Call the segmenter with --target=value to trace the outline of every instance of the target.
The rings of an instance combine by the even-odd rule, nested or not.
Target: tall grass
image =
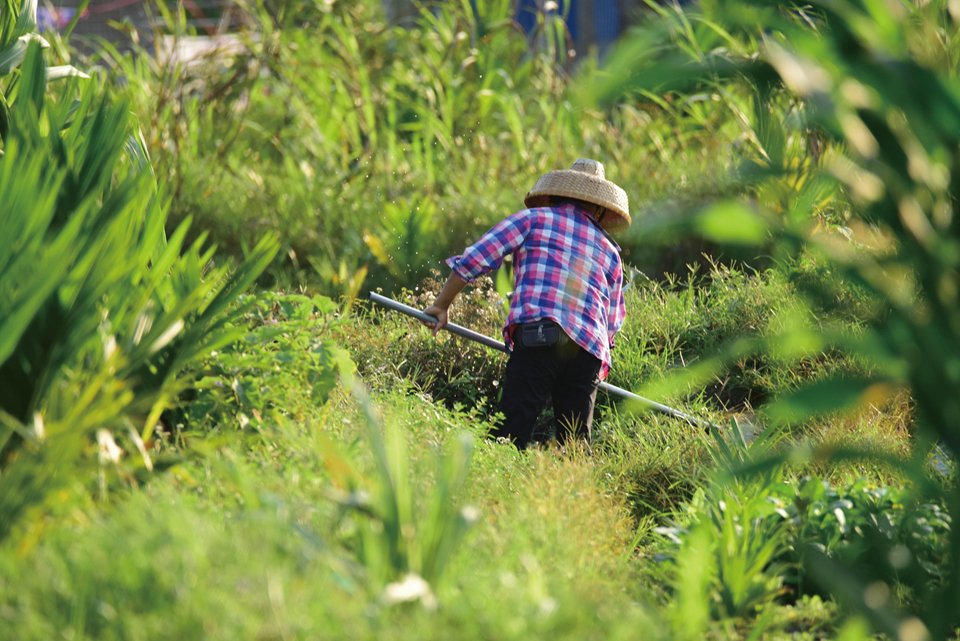
[[[219,441],[215,456],[195,458],[114,502],[110,509],[74,508],[73,518],[57,526],[33,549],[19,554],[6,547],[0,551],[0,601],[5,622],[18,639],[40,639],[65,633],[81,640],[201,636],[212,639],[278,635],[357,639],[488,638],[631,639],[642,629],[645,637],[665,638],[642,603],[626,554],[632,529],[615,496],[596,483],[590,462],[583,457],[565,460],[542,453],[528,459],[483,440],[476,441],[467,482],[448,506],[474,505],[478,518],[448,558],[439,580],[429,584],[437,605],[426,609],[414,590],[377,589],[358,543],[363,531],[389,542],[389,528],[378,528],[380,492],[388,492],[366,434],[369,426],[358,402],[348,395],[337,394],[327,415],[271,426],[268,439]],[[405,457],[389,464],[406,466],[417,509],[405,545],[427,545],[429,506],[447,472],[435,465],[466,424],[479,431],[482,425],[468,414],[430,405],[405,389],[372,396],[379,411],[375,424],[392,425],[409,444]],[[355,489],[369,492],[371,512],[331,492],[340,478],[334,451],[345,457],[362,482]],[[117,552],[118,541],[132,541]]]
[[[478,232],[522,205],[522,197],[542,172],[569,165],[577,156],[599,156],[638,203],[673,199],[679,183],[711,194],[721,187],[725,170],[715,160],[740,132],[727,126],[731,116],[701,118],[703,111],[667,110],[655,104],[598,109],[578,105],[571,90],[563,22],[555,15],[541,15],[535,32],[526,35],[512,19],[510,3],[490,1],[426,3],[413,23],[401,28],[387,24],[378,1],[321,4],[306,15],[292,3],[246,9],[247,30],[234,34],[240,44],[187,64],[142,47],[133,56],[107,50],[103,58],[132,89],[136,114],[148,124],[147,140],[161,176],[175,186],[171,217],[193,216],[223,248],[241,254],[263,230],[275,230],[285,246],[273,271],[283,280],[305,281],[327,293],[355,293],[364,277],[368,287],[414,287],[443,258],[458,251]],[[627,253],[656,268],[661,260],[648,246],[623,238]],[[186,36],[184,24],[172,14],[153,39]],[[577,59],[585,71],[596,66],[585,54]],[[668,203],[650,203],[657,211],[671,207]]]
[[[438,462],[432,487],[424,490],[413,474],[405,437],[395,424],[383,425],[366,395],[358,389],[357,394],[367,422],[367,434],[374,461],[374,476],[369,482],[356,472],[334,479],[343,485],[341,503],[347,513],[355,517],[353,547],[364,568],[367,581],[374,594],[390,603],[419,602],[429,608],[437,607],[435,591],[467,529],[477,517],[475,508],[460,505],[469,467],[472,445],[469,435],[463,435],[448,446],[448,451]],[[343,458],[330,459],[331,469],[344,470],[350,467]]]

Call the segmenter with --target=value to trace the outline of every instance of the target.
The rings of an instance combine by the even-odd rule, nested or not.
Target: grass
[[[429,358],[460,358],[412,320],[362,313],[339,319],[322,299],[290,295],[270,297],[245,312],[248,339],[232,350],[207,358],[210,384],[239,376],[267,383],[284,401],[277,407],[269,394],[249,394],[242,408],[234,397],[204,397],[225,419],[211,423],[212,414],[182,415],[177,441],[154,443],[153,456],[168,472],[131,478],[122,465],[101,464],[107,495],[94,501],[83,483],[72,484],[46,504],[45,516],[26,519],[0,552],[0,614],[17,639],[291,638],[598,638],[682,638],[747,638],[752,631],[774,640],[799,629],[800,638],[840,626],[836,604],[804,598],[788,603],[758,592],[759,613],[749,608],[694,617],[687,610],[715,593],[711,583],[686,588],[662,559],[666,550],[656,530],[691,512],[696,496],[713,483],[717,461],[711,437],[659,413],[634,415],[610,404],[599,415],[593,453],[542,448],[523,453],[485,438],[493,417],[487,404],[435,395],[433,384],[401,377],[383,360],[371,363],[372,355],[390,356],[395,364],[412,344]],[[426,592],[404,581],[412,564],[383,565],[371,545],[389,544],[384,513],[366,500],[393,486],[410,494],[411,502],[400,545],[425,543],[431,496],[444,472],[435,463],[466,434],[475,444],[465,486],[444,502],[477,515]],[[372,386],[370,406],[337,386],[319,398],[301,377],[316,365],[308,355],[311,325],[353,347],[363,378]],[[387,468],[406,471],[385,482],[369,437],[371,409],[375,425],[388,426],[402,440],[387,453]],[[903,446],[900,432],[882,430],[867,417],[843,433],[868,442],[885,437],[891,447]],[[271,354],[300,353],[264,376],[245,369],[264,366],[257,345],[265,340]],[[483,289],[460,301],[465,319],[488,309]],[[845,473],[881,485],[892,477],[851,465]],[[842,473],[815,461],[792,470],[792,475]],[[226,419],[239,408],[263,419],[242,424]],[[409,588],[407,603],[390,603],[401,585]],[[651,306],[672,318],[677,306]],[[652,327],[667,320],[645,310]],[[777,580],[761,572],[757,580]]]
[[[384,420],[394,425],[408,440],[412,488],[421,495],[435,483],[434,458],[463,431],[473,434],[476,450],[461,500],[478,514],[435,589],[436,607],[418,603],[386,605],[351,542],[361,521],[332,495],[338,457],[351,461],[364,479],[373,479],[375,464],[365,439],[362,406],[341,391],[302,422],[281,422],[255,432],[191,437],[192,457],[137,488],[116,484],[108,504],[84,501],[84,489],[74,486],[40,536],[26,531],[19,546],[0,549],[0,613],[15,639],[42,639],[63,636],[79,639],[234,638],[536,638],[637,638],[679,638],[679,623],[663,624],[673,584],[655,557],[652,529],[709,480],[707,437],[655,419],[634,420],[635,434],[624,432],[626,420],[602,423],[604,439],[593,455],[536,450],[524,454],[483,438],[488,423],[474,410],[450,410],[411,388],[398,385],[372,397]],[[805,602],[772,606],[767,638],[779,638],[775,630],[801,629],[800,635],[834,624],[834,606]],[[704,638],[746,638],[749,618],[708,624]],[[640,488],[658,495],[640,498]]]
[[[588,458],[562,459],[543,453],[527,457],[492,443],[479,441],[466,499],[481,515],[449,568],[452,580],[436,595],[441,606],[435,615],[419,606],[386,606],[368,595],[343,534],[351,525],[328,495],[330,478],[325,467],[325,442],[335,433],[344,444],[361,438],[362,413],[352,400],[340,398],[337,414],[306,425],[291,425],[229,445],[209,446],[209,454],[118,498],[108,507],[73,513],[27,552],[6,551],[0,563],[4,568],[0,589],[5,628],[21,640],[64,636],[93,639],[218,638],[439,638],[454,633],[460,638],[521,638],[555,636],[562,638],[628,638],[633,627],[647,621],[645,610],[635,603],[629,547],[632,525],[616,498],[598,484]],[[413,469],[422,469],[451,425],[462,425],[466,417],[397,391],[376,398],[390,420],[421,446],[411,450]],[[373,463],[360,446],[350,452],[369,470]],[[564,514],[561,520],[543,518],[547,514]]]
[[[723,347],[735,339],[755,339],[780,333],[785,325],[825,329],[835,326],[856,329],[857,306],[867,315],[867,304],[848,289],[830,304],[809,312],[801,295],[802,289],[777,270],[760,271],[715,264],[706,269],[691,268],[686,277],[676,276],[660,283],[636,272],[625,292],[628,315],[614,351],[615,366],[610,375],[610,383],[643,394],[642,389],[683,367],[724,355]],[[499,352],[443,333],[437,340],[407,316],[374,308],[369,311],[379,330],[371,337],[365,324],[340,326],[340,342],[350,349],[363,375],[372,376],[386,372],[406,377],[434,397],[449,403],[475,404],[495,400],[504,358]],[[865,366],[839,352],[787,354],[766,353],[758,347],[746,354],[726,358],[724,367],[711,376],[679,388],[654,388],[645,396],[676,407],[691,407],[710,416],[748,411],[772,397],[837,371],[857,372]],[[490,278],[467,290],[451,311],[453,321],[495,338],[502,334],[502,300]],[[441,280],[431,278],[415,291],[401,292],[396,298],[422,310],[433,300]],[[797,270],[795,278],[802,281],[804,272]]]

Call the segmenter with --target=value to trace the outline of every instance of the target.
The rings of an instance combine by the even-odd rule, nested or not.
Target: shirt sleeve
[[[460,255],[448,258],[445,263],[463,279],[468,282],[472,282],[477,278],[498,268],[507,254],[513,253],[523,243],[531,228],[531,217],[528,210],[523,210],[505,218],[488,231],[483,236]]]
[[[623,291],[623,272],[622,263],[618,261],[613,274],[610,296],[610,304],[611,308],[608,312],[608,334],[610,345],[613,348],[615,335],[619,332],[623,325],[626,313]]]

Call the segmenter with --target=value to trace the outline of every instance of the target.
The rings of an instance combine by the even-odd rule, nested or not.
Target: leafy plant
[[[187,245],[185,223],[168,237],[165,232],[166,207],[123,100],[114,99],[99,81],[73,78],[50,87],[39,43],[30,43],[21,68],[5,90],[6,128],[0,167],[0,197],[5,204],[0,265],[0,376],[6,383],[0,393],[0,513],[4,514],[0,537],[6,537],[28,507],[39,502],[83,460],[82,455],[96,430],[125,434],[147,468],[151,463],[142,441],[151,435],[160,415],[190,383],[186,373],[206,353],[226,345],[238,336],[228,326],[231,302],[262,272],[278,248],[275,239],[264,237],[239,266],[218,265],[202,239]]]
[[[346,351],[331,338],[337,321],[335,304],[324,296],[264,292],[240,296],[237,304],[248,311],[234,322],[244,333],[237,341],[211,353],[196,367],[199,377],[177,413],[177,420],[182,419],[189,429],[202,431],[233,425],[258,429],[287,419],[302,420],[310,408],[323,405],[341,380],[351,381],[355,367]],[[304,407],[301,399],[309,400],[308,406]]]
[[[948,577],[945,566],[951,527],[950,514],[937,502],[917,502],[909,491],[895,487],[871,487],[861,480],[839,489],[815,477],[807,477],[796,486],[781,485],[768,497],[777,507],[777,514],[790,524],[790,546],[785,561],[798,569],[798,577],[787,580],[796,595],[821,591],[822,587],[811,582],[803,573],[803,553],[812,547],[827,556],[862,571],[871,583],[886,582],[895,590],[906,607],[915,611],[931,592],[941,589]]]
[[[676,526],[658,528],[657,532],[680,546],[671,557],[673,571],[669,582],[677,592],[669,608],[675,626],[683,638],[700,638],[713,622],[731,622],[737,619],[752,619],[779,596],[783,589],[784,556],[789,546],[787,523],[775,518],[777,506],[768,498],[772,490],[783,481],[783,470],[775,467],[762,476],[744,480],[732,475],[731,471],[754,456],[743,441],[717,434],[709,450],[717,465],[710,483],[696,492]]]
[[[813,256],[862,288],[879,310],[863,332],[789,330],[763,344],[772,351],[803,345],[813,351],[837,347],[870,363],[870,371],[858,376],[838,375],[787,395],[769,408],[769,416],[784,424],[798,424],[820,415],[879,403],[905,388],[915,403],[915,456],[897,464],[919,489],[916,500],[939,495],[953,518],[960,490],[953,478],[945,487],[928,476],[925,458],[933,443],[940,443],[954,458],[960,451],[956,426],[960,420],[960,402],[955,397],[958,313],[956,192],[960,135],[960,94],[950,56],[933,56],[917,35],[935,33],[946,43],[956,38],[960,16],[947,1],[928,4],[853,1],[776,4],[724,1],[704,5],[716,21],[759,34],[756,57],[707,56],[702,63],[685,64],[675,88],[695,79],[741,78],[758,87],[775,80],[801,102],[798,123],[817,129],[830,150],[805,170],[811,182],[838,181],[849,199],[848,241],[838,235],[817,233],[814,202],[801,197],[788,217],[770,215],[770,202],[720,204],[700,211],[690,223],[712,240],[753,245],[772,237],[781,257]],[[878,630],[894,635],[907,628],[937,639],[949,638],[959,623],[953,604],[960,592],[960,555],[950,553],[943,587],[925,600],[916,618],[891,612],[893,588],[884,580],[875,587],[867,573],[810,553],[810,567],[847,605],[869,617]],[[823,285],[810,288],[819,299],[831,297],[833,289]],[[960,550],[960,533],[950,532],[950,551]],[[660,77],[670,77],[669,65],[658,69]]]
[[[435,589],[468,527],[476,517],[474,508],[460,505],[459,501],[468,473],[472,442],[468,435],[461,435],[451,444],[448,452],[438,460],[435,478],[427,489],[412,472],[405,438],[395,425],[381,423],[364,392],[356,388],[355,393],[366,418],[368,439],[374,459],[374,470],[369,479],[361,475],[342,458],[331,451],[327,464],[344,493],[338,498],[349,521],[343,525],[354,550],[362,564],[371,590],[386,604],[420,601],[427,608],[436,607]]]
[[[437,235],[436,222],[436,213],[431,202],[425,199],[418,201],[404,201],[397,203],[386,203],[384,207],[382,228],[374,232],[368,232],[364,239],[368,247],[379,263],[401,282],[412,282],[420,280],[426,273],[430,258],[430,248]]]
[[[44,40],[37,32],[37,0],[29,0],[25,2],[18,0],[5,0],[0,9],[0,78],[10,75],[23,61],[30,43],[46,44]],[[6,111],[10,106],[5,103],[1,103],[4,108],[4,121],[7,116]]]
[[[377,330],[372,336],[366,323],[346,323],[338,329],[342,332],[339,339],[352,353],[361,374],[368,379],[380,379],[384,384],[398,376],[408,379],[425,392],[451,406],[458,404],[473,407],[496,400],[505,360],[502,353],[471,341],[450,335],[435,336],[414,320],[396,313],[373,308],[368,319],[376,323]],[[504,315],[501,296],[494,290],[491,278],[484,278],[459,296],[452,310],[454,322],[496,338],[501,336]],[[433,300],[442,284],[439,273],[435,273],[416,291],[404,292],[397,298],[418,309],[425,309]]]

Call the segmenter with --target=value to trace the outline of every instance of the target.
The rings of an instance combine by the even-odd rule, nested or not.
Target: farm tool
[[[718,426],[702,419],[695,417],[663,404],[643,397],[629,391],[606,382],[600,382],[599,389],[607,393],[635,402],[639,405],[682,420],[693,426],[708,430],[719,430]],[[371,291],[368,296],[371,301],[389,309],[400,312],[427,323],[436,323],[436,318],[408,305]],[[442,328],[456,335],[503,352],[509,352],[508,348],[502,341],[489,337],[453,323],[448,323]]]

